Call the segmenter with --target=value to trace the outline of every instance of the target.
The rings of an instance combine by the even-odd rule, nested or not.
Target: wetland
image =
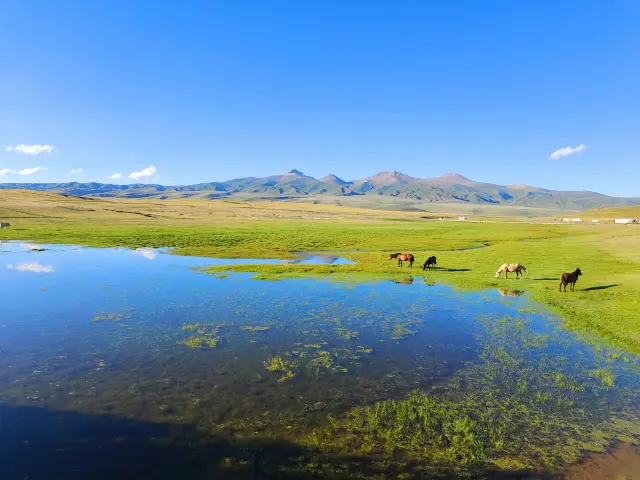
[[[44,472],[60,471],[81,478],[142,478],[153,474],[173,478],[345,478],[483,477],[489,472],[555,472],[579,460],[588,452],[601,452],[618,442],[639,441],[640,363],[633,353],[592,343],[562,327],[562,320],[544,305],[533,302],[526,290],[494,288],[465,293],[427,277],[402,272],[402,281],[332,277],[256,279],[250,265],[288,265],[281,260],[227,259],[171,255],[167,249],[90,248],[68,245],[10,241],[0,244],[0,276],[3,312],[0,324],[0,412],[3,451],[15,460],[3,464],[3,478],[43,478]],[[320,267],[354,263],[338,254],[299,254],[294,263]]]

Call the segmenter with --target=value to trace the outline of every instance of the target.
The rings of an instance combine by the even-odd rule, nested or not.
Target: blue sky
[[[137,181],[155,183],[182,184],[279,173],[295,168],[316,177],[332,173],[346,179],[360,178],[385,170],[398,170],[421,178],[455,171],[472,179],[504,184],[521,183],[561,189],[588,189],[616,195],[640,195],[640,3],[634,0],[541,2],[405,1],[242,2],[24,1],[11,0],[0,5],[0,182]],[[560,148],[583,146],[576,152],[553,160],[549,155]],[[107,178],[121,172],[120,180]]]

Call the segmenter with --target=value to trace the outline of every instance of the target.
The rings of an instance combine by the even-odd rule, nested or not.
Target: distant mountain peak
[[[304,173],[294,168],[288,172],[286,173],[298,175],[301,176],[305,176]]]
[[[439,178],[445,178],[453,180],[454,179],[463,181],[470,182],[471,180],[457,173],[445,173]]]
[[[344,185],[348,183],[339,177],[333,174],[330,174],[320,179],[318,179],[322,182],[328,184],[340,185]]]
[[[446,173],[442,175],[437,177],[422,179],[421,182],[425,184],[434,185],[456,185],[456,184],[468,186],[473,185],[475,182],[457,173]]]

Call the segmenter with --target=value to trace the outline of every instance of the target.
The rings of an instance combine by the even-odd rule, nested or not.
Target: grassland
[[[179,200],[165,201],[89,199],[30,192],[4,191],[0,193],[0,220],[12,222],[12,228],[0,231],[0,240],[21,239],[44,243],[65,243],[104,247],[114,246],[149,247],[173,246],[176,254],[240,258],[291,258],[296,251],[336,252],[359,263],[352,265],[265,265],[237,266],[223,270],[258,272],[258,278],[276,278],[315,275],[331,275],[336,278],[381,278],[404,279],[409,272],[407,268],[401,270],[386,259],[389,252],[412,251],[418,260],[410,274],[424,277],[427,282],[446,283],[465,290],[499,288],[524,290],[535,300],[561,316],[566,327],[636,354],[640,353],[640,230],[638,225],[571,225],[506,221],[495,217],[472,217],[482,223],[453,221],[455,213],[391,212],[322,205],[285,203],[243,203],[222,201]],[[523,279],[494,279],[494,271],[504,262],[522,262],[531,272]],[[579,266],[584,273],[574,293],[558,293],[558,278],[562,272],[572,270]],[[420,265],[430,254],[438,256],[438,270],[423,273]],[[602,213],[594,211],[580,215],[585,218],[609,218],[616,215],[615,210]]]

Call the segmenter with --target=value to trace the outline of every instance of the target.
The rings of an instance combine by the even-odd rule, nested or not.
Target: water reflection
[[[330,264],[339,265],[354,264],[355,262],[338,256],[318,254],[306,252],[296,252],[295,254],[300,258],[283,260],[281,262],[285,264]]]
[[[229,260],[181,257],[150,249],[96,249],[46,245],[46,251],[36,254],[12,242],[2,246],[12,267],[0,271],[3,296],[30,301],[3,302],[0,349],[6,368],[0,368],[0,400],[26,416],[47,410],[71,412],[84,417],[109,415],[148,424],[195,425],[199,434],[228,439],[286,436],[299,445],[317,440],[328,451],[379,455],[404,450],[433,464],[457,464],[474,457],[484,464],[530,466],[529,459],[546,467],[575,457],[585,443],[598,446],[623,435],[622,426],[637,420],[638,358],[618,352],[594,349],[558,327],[515,291],[501,289],[514,299],[500,301],[498,295],[460,293],[440,284],[427,288],[418,274],[396,283],[339,284],[308,279],[271,282],[251,280],[251,274],[195,275],[188,267],[258,262],[250,259]],[[34,271],[55,271],[56,275],[22,275],[20,265],[37,265]],[[435,425],[431,431],[415,431],[414,412],[424,414],[422,425]],[[169,446],[187,440],[172,432],[163,442]],[[309,255],[306,260],[331,261],[332,256]],[[337,419],[331,428],[325,426],[329,412]],[[287,464],[291,469],[306,468],[305,464]],[[35,255],[42,263],[31,262]]]
[[[133,250],[133,253],[149,260],[155,260],[158,254],[158,250],[151,248],[140,248]]]
[[[7,269],[13,270],[14,269],[18,271],[24,272],[45,273],[52,273],[54,270],[51,265],[44,265],[37,262],[32,262],[29,263],[7,264]]]
[[[500,288],[497,289],[501,296],[516,297],[518,297],[524,295],[525,291],[521,290],[515,290]]]

